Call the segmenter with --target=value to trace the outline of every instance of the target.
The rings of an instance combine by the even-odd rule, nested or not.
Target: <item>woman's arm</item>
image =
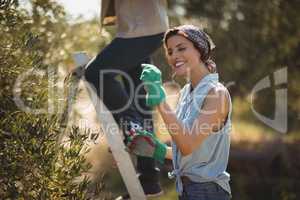
[[[191,130],[187,128],[177,119],[176,114],[172,110],[168,104],[164,101],[157,106],[158,110],[160,113],[164,121],[173,140],[176,144],[181,152],[183,156],[190,154],[212,133],[219,130],[223,125],[225,121],[229,111],[229,98],[225,87],[219,87],[211,90],[205,100],[199,116],[195,121]]]
[[[177,118],[175,114],[168,105],[165,101],[166,97],[164,89],[162,85],[161,75],[161,71],[155,66],[150,64],[143,64],[143,70],[140,78],[145,84],[145,88],[147,92],[146,99],[146,105],[153,107],[157,107],[169,131],[173,141],[174,141],[183,155],[187,155],[193,152],[211,133],[220,129],[223,125],[226,118],[228,114],[229,107],[228,103],[229,101],[228,92],[224,86],[219,86],[211,90],[205,100],[199,116],[195,121],[193,125],[191,130],[184,126]]]

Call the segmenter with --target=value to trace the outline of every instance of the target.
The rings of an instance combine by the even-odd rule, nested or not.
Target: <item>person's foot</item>
[[[147,198],[158,197],[162,195],[163,195],[163,190],[161,188],[159,183],[148,183],[146,184],[142,184],[143,189],[145,194]],[[118,197],[114,200],[130,200],[130,195],[128,194],[124,194],[124,195]]]

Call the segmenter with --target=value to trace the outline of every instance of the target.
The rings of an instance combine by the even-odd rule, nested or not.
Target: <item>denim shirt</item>
[[[171,175],[176,176],[176,189],[180,196],[183,190],[182,182],[180,177],[185,176],[189,177],[191,181],[198,182],[215,182],[230,194],[231,194],[230,186],[229,184],[230,176],[226,171],[228,162],[230,143],[231,121],[231,114],[232,108],[230,99],[230,105],[228,117],[223,127],[218,131],[212,134],[205,139],[201,145],[190,154],[186,156],[182,156],[174,141],[172,144],[173,150],[173,165],[174,169]],[[212,88],[221,86],[224,87],[218,80],[218,73],[206,75],[191,92],[191,84],[187,84],[181,91],[181,95],[177,106],[176,113],[177,117],[185,127],[191,129],[195,120],[196,120],[201,113],[202,105],[208,93]]]

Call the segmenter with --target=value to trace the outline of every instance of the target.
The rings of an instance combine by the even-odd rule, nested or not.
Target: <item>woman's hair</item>
[[[211,52],[215,47],[211,39],[204,31],[199,29],[198,27],[191,25],[184,25],[176,27],[170,29],[165,33],[164,38],[164,45],[167,50],[167,40],[171,37],[176,35],[180,35],[184,37],[193,43],[194,47],[200,52],[202,62],[204,62],[204,63],[207,68],[211,73],[215,73],[216,71],[216,65],[213,60],[212,62],[211,56]]]

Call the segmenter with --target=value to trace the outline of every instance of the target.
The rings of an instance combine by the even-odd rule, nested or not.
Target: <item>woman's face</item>
[[[190,76],[191,73],[196,72],[195,70],[199,70],[199,66],[201,61],[200,56],[200,52],[194,47],[193,43],[184,37],[180,35],[175,35],[173,36],[172,36],[168,39],[166,44],[167,48],[166,52],[169,65],[171,66],[173,71],[179,76]]]

